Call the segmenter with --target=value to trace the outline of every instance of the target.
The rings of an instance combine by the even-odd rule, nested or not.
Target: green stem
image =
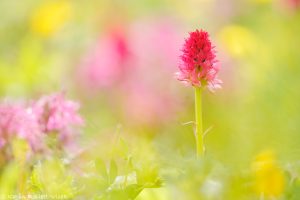
[[[203,141],[203,131],[202,112],[202,88],[200,87],[194,87],[195,89],[195,123],[196,127],[195,132],[196,145],[197,153],[197,157],[199,157],[203,155],[204,154]]]

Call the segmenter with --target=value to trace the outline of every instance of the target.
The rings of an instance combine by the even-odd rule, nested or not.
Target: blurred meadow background
[[[14,102],[28,104],[48,94],[59,94],[80,104],[79,112],[83,122],[76,128],[71,144],[57,144],[58,134],[47,134],[47,151],[40,152],[32,151],[23,139],[5,139],[6,144],[1,151],[0,199],[7,199],[79,199],[115,199],[164,200],[172,199],[185,200],[202,199],[206,200],[300,199],[300,78],[300,0],[294,0],[82,0],[0,0],[0,93],[3,104]],[[203,109],[204,128],[209,131],[204,137],[206,152],[205,157],[196,160],[193,130],[194,110],[193,88],[185,86],[174,78],[174,73],[178,70],[180,51],[188,33],[196,29],[203,29],[209,32],[212,42],[216,47],[220,68],[219,78],[223,80],[222,89],[212,93],[206,90],[203,99]],[[4,115],[0,112],[0,122]]]

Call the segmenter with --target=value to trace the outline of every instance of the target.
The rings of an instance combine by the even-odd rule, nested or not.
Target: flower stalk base
[[[201,157],[204,153],[203,133],[203,129],[202,114],[202,88],[200,87],[194,87],[195,93],[195,134],[196,144],[197,158]]]

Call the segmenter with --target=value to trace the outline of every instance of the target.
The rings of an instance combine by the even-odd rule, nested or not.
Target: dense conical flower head
[[[189,85],[200,87],[206,86],[212,91],[215,89],[220,88],[222,82],[217,78],[217,74],[219,70],[216,64],[217,62],[214,47],[212,45],[207,32],[202,30],[197,30],[190,33],[183,46],[181,58],[181,62],[179,66],[179,71],[176,75],[178,80],[182,81]]]

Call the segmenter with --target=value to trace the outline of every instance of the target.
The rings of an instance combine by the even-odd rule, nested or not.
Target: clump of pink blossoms
[[[218,66],[216,64],[217,62],[214,47],[212,45],[207,32],[202,30],[197,30],[190,33],[183,46],[181,58],[181,62],[179,66],[179,70],[176,74],[177,79],[189,85],[200,87],[207,86],[212,92],[216,89],[221,88],[222,81],[217,78],[217,74],[219,70]]]
[[[83,121],[81,117],[78,113],[80,107],[78,103],[68,100],[64,99],[64,94],[58,93],[60,94],[49,95],[51,96],[45,96],[41,98],[33,104],[33,109],[38,119],[40,125],[43,132],[47,133],[52,132],[63,132],[68,129],[69,129],[74,125],[82,125]]]
[[[99,90],[97,89],[109,88],[113,86],[121,81],[125,78],[130,67],[129,63],[131,62],[131,54],[128,43],[125,31],[119,28],[119,29],[109,31],[106,35],[97,42],[96,42],[94,47],[87,53],[81,63],[78,72],[78,76],[79,80],[86,89],[87,87],[89,92],[92,89]]]
[[[79,105],[75,102],[65,99],[62,93],[52,95],[43,97],[36,101],[32,104],[27,106],[15,103],[8,104],[6,103],[0,104],[0,148],[7,146],[15,138],[20,138],[26,140],[34,152],[44,150],[46,147],[46,143],[45,138],[47,134],[53,133],[57,133],[59,138],[62,143],[68,145],[75,133],[74,127],[77,126],[83,125],[83,121],[81,117],[78,113]]]
[[[13,104],[3,103],[0,107],[0,148],[1,148],[8,144],[12,139],[16,137],[18,138],[25,139],[29,144],[33,150],[33,151],[37,151],[43,148],[42,140],[43,136],[39,127],[36,116],[33,113],[31,108],[25,108],[24,106],[17,104]]]

